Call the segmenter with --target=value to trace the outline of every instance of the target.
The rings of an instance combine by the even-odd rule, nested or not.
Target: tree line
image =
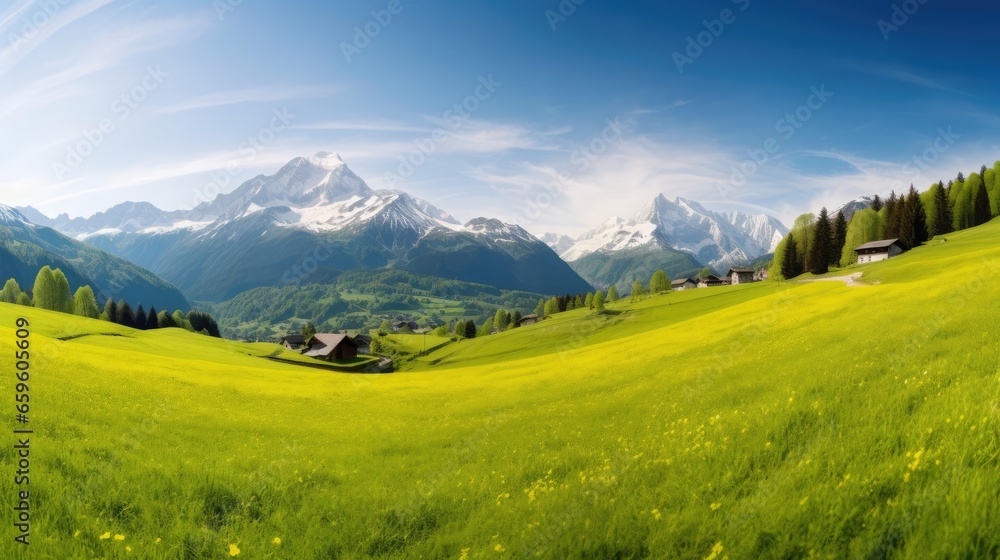
[[[134,309],[128,302],[108,299],[103,309],[99,307],[93,289],[89,286],[81,286],[73,293],[67,278],[61,269],[44,266],[38,273],[30,293],[22,290],[15,279],[8,279],[0,293],[0,302],[11,303],[113,322],[131,328],[142,330],[176,327],[217,337],[221,337],[217,323],[210,314],[198,311],[192,311],[186,314],[181,310],[157,312],[154,306],[147,310],[141,305]]]
[[[893,190],[887,200],[875,195],[870,207],[855,213],[848,224],[840,211],[832,220],[824,207],[817,218],[812,214],[804,214],[796,219],[790,233],[778,244],[770,273],[772,277],[790,279],[806,272],[821,274],[828,272],[829,267],[849,266],[857,263],[856,247],[876,240],[897,239],[905,248],[914,248],[936,236],[984,224],[1000,214],[1000,160],[991,169],[983,165],[978,173],[971,173],[967,178],[961,173],[946,184],[942,181],[933,184],[924,192],[918,192],[912,184],[907,192],[898,194]]]

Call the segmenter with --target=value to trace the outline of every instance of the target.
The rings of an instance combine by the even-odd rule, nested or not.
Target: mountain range
[[[190,310],[190,304],[180,291],[151,272],[99,249],[68,237],[48,227],[32,223],[25,215],[16,209],[0,205],[0,269],[3,279],[14,278],[25,291],[31,289],[39,269],[47,265],[63,270],[73,289],[86,285],[92,286],[100,302],[110,298],[127,301],[133,305],[155,306],[162,310]]]
[[[195,301],[223,301],[253,288],[324,282],[347,270],[395,268],[418,274],[492,285],[498,288],[548,294],[586,292],[592,288],[546,244],[518,226],[482,217],[463,223],[431,204],[398,190],[373,190],[334,153],[322,153],[293,159],[273,175],[254,177],[233,191],[189,210],[166,212],[148,203],[125,203],[85,219],[61,215],[51,220],[33,208],[20,209],[33,220],[150,269],[174,284]]]
[[[717,212],[706,209],[699,203],[681,198],[670,200],[661,194],[628,219],[614,217],[574,240],[552,234],[543,237],[584,279],[601,288],[614,284],[624,290],[636,279],[647,280],[656,269],[662,268],[672,277],[689,276],[706,266],[722,274],[731,266],[748,265],[761,256],[771,253],[788,230],[780,221],[767,215],[738,212]]]

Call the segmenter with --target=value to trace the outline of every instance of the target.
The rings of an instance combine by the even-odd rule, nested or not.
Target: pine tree
[[[900,222],[900,212],[901,208],[894,189],[891,193],[890,198],[886,201],[885,206],[886,217],[885,220],[885,238],[890,239],[899,238]]]
[[[985,184],[980,184],[976,190],[974,195],[973,214],[973,221],[972,225],[976,226],[984,224],[988,222],[992,219],[992,212],[986,186]]]
[[[106,303],[102,315],[102,319],[115,323],[117,322],[118,318],[118,314],[117,303],[113,299],[109,298]]]
[[[650,283],[650,292],[655,294],[670,291],[671,287],[670,279],[662,269],[658,269],[652,276]]]
[[[149,311],[147,320],[146,329],[149,330],[154,330],[159,328],[159,317],[155,307],[151,307]]]
[[[76,292],[73,297],[74,314],[94,319],[99,318],[100,312],[92,289],[88,286],[81,286]]]
[[[813,242],[810,248],[810,256],[809,260],[810,272],[814,274],[823,274],[829,271],[829,265],[828,265],[832,232],[827,210],[825,206],[821,211],[815,226],[813,238]]]
[[[905,210],[906,212],[905,220],[909,225],[909,229],[911,233],[911,237],[908,243],[910,247],[916,247],[928,240],[927,215],[921,197],[912,184],[906,198]]]
[[[784,252],[781,264],[781,276],[785,279],[790,279],[797,276],[798,259],[797,252],[797,245],[792,232],[789,232],[785,240]]]
[[[470,319],[465,325],[465,337],[468,339],[473,339],[476,337],[477,333],[475,322]]]
[[[148,320],[146,312],[142,304],[140,304],[135,312],[134,320],[134,324],[135,328],[141,330],[145,330]]]
[[[880,196],[876,194],[873,198],[871,208],[877,212],[878,212],[884,207],[884,203]]]
[[[523,317],[519,310],[515,310],[510,323],[510,328],[517,328],[520,326],[519,324]]]
[[[57,297],[55,291],[55,282],[52,269],[47,265],[40,269],[37,275],[32,289],[34,304],[35,308],[50,310],[57,310]]]
[[[952,231],[952,219],[950,203],[948,197],[947,190],[941,181],[937,185],[932,187],[934,200],[934,214],[932,218],[933,225],[929,227],[931,237],[948,233]]]
[[[841,257],[846,242],[847,230],[847,221],[842,211],[839,211],[834,223],[833,240],[831,248],[829,265],[840,266]]]
[[[605,303],[606,299],[604,293],[601,291],[597,291],[593,298],[593,307],[595,311],[602,312],[605,308]]]
[[[129,304],[123,301],[119,301],[118,308],[118,323],[129,328],[135,328],[135,315],[133,310]]]
[[[616,302],[619,298],[619,294],[617,289],[615,285],[611,285],[608,291],[607,300],[609,302]]]
[[[585,303],[584,299],[581,295],[577,295],[575,299],[574,300],[574,309],[580,309],[584,307]]]

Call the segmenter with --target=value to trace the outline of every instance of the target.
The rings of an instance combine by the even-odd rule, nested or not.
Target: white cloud
[[[295,99],[330,97],[338,92],[337,88],[326,86],[304,86],[302,87],[261,87],[207,94],[179,103],[158,109],[158,113],[175,113],[247,103],[264,102],[274,102]]]

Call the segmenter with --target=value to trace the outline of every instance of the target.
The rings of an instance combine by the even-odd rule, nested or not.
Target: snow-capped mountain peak
[[[718,269],[739,264],[745,264],[754,258],[771,252],[788,230],[778,221],[766,215],[752,215],[739,212],[718,213],[707,209],[699,203],[678,197],[671,201],[661,193],[629,219],[612,218],[597,228],[582,235],[573,246],[562,253],[563,259],[571,262],[596,252],[609,253],[654,244],[689,253],[701,262]]]
[[[0,204],[0,223],[11,224],[30,224],[31,222],[17,209],[4,205]]]

